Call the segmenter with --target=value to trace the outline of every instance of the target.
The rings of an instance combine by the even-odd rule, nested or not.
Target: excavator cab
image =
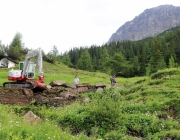
[[[32,78],[34,79],[35,77],[35,68],[36,64],[35,66],[34,62],[29,62],[27,70],[27,78],[33,79]],[[19,70],[22,70],[23,72],[24,62],[20,62],[19,65]]]

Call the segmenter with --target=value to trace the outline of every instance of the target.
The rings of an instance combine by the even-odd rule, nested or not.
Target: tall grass
[[[0,119],[0,139],[5,140],[47,140],[51,139],[52,140],[61,140],[59,139],[68,140],[78,140],[82,138],[84,139],[88,139],[84,136],[77,136],[75,137],[64,131],[62,131],[62,130],[58,125],[54,124],[52,120],[48,120],[48,118],[42,120],[42,123],[33,125],[28,123],[24,120],[23,121],[22,117],[17,115],[10,107],[2,105],[0,105],[0,112],[1,110]]]

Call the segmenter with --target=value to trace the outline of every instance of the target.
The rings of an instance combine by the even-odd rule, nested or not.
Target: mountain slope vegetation
[[[90,139],[118,140],[120,139],[129,140],[140,139],[138,140],[149,139],[179,139],[180,137],[179,133],[180,127],[180,112],[179,97],[180,99],[179,86],[180,72],[179,68],[172,68],[170,69],[165,69],[157,72],[148,77],[122,78],[117,78],[117,85],[109,89],[106,89],[102,92],[90,92],[79,95],[87,98],[87,102],[75,102],[72,104],[62,107],[58,107],[34,106],[33,104],[26,106],[12,106],[0,105],[1,114],[0,137],[2,139],[68,139],[88,140]],[[22,120],[22,116],[29,110],[33,111],[36,114],[41,117],[42,121],[40,124],[32,125]],[[102,74],[103,76],[98,77],[96,76],[92,78],[96,81],[106,79],[110,76]],[[73,72],[72,74],[68,67],[64,67],[66,72],[69,70],[69,75],[75,76]],[[55,71],[55,66],[53,70],[49,69],[50,72]],[[54,73],[56,76],[62,73]],[[88,71],[88,73],[81,71],[85,74],[90,74]],[[94,82],[89,79],[89,83]],[[45,66],[49,66],[45,62]]]

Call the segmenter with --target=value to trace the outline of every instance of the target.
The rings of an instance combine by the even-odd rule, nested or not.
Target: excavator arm
[[[36,50],[28,51],[28,53],[26,55],[24,63],[24,65],[22,73],[22,78],[26,78],[28,73],[27,71],[29,62],[30,62],[31,58],[35,58],[34,57],[36,58],[36,62],[38,67],[38,77],[43,77],[42,66],[42,53],[41,48],[40,48]]]

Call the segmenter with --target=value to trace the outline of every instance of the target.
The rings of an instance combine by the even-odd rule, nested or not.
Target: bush
[[[133,115],[129,115],[128,120],[126,126],[128,130],[131,135],[139,137],[139,136],[142,137],[146,137],[148,134],[149,133],[159,132],[159,129],[157,129],[158,127],[153,125],[153,117],[139,114],[131,114]]]

